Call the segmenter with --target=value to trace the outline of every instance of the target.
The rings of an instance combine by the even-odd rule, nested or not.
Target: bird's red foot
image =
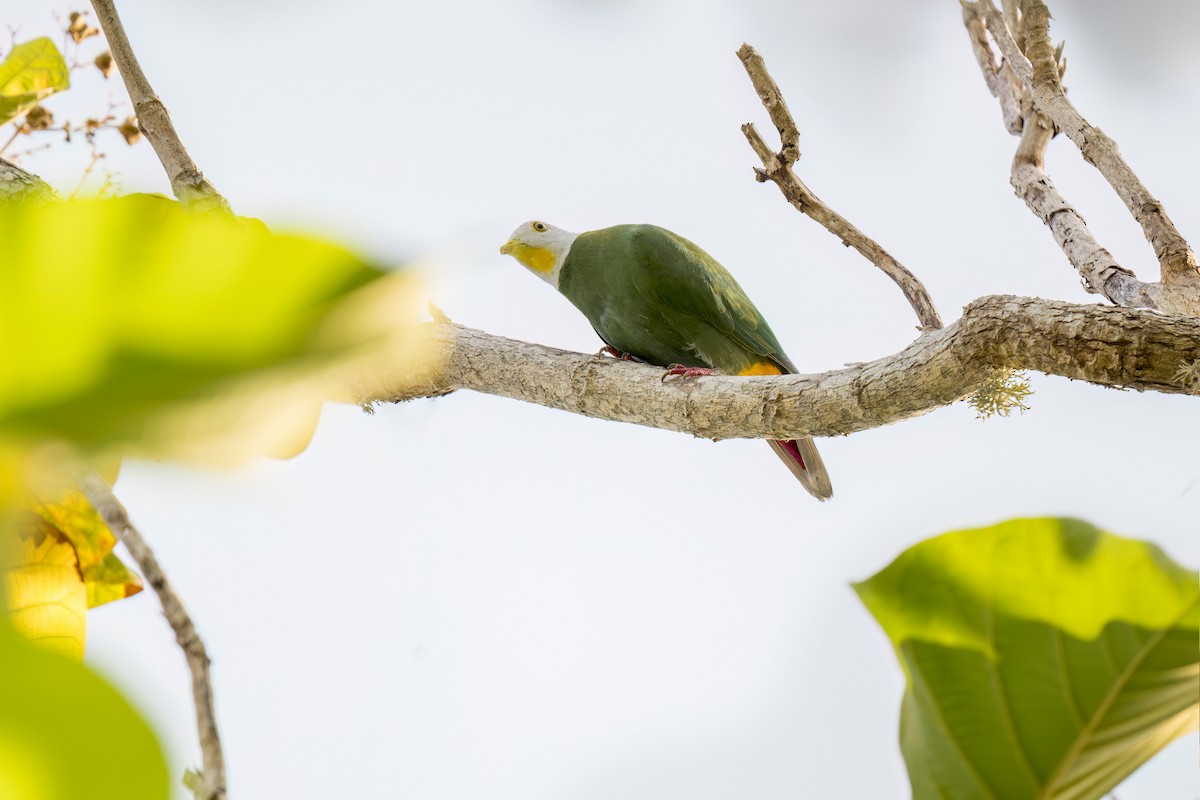
[[[689,378],[714,375],[716,370],[709,368],[694,367],[677,364],[672,364],[666,368],[666,371],[663,377],[678,376]]]
[[[616,348],[609,345],[607,345],[596,354],[599,356],[607,355],[619,360],[628,361],[639,361],[641,360],[628,353],[621,351]]]

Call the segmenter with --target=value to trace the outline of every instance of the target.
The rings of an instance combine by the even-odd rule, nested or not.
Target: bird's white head
[[[559,275],[571,247],[578,234],[567,231],[538,220],[533,220],[524,223],[515,229],[508,240],[500,249],[500,253],[512,256],[535,274],[557,288]]]

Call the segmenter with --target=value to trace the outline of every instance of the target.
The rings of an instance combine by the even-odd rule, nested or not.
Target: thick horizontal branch
[[[704,438],[780,438],[844,435],[914,417],[973,394],[995,368],[1027,369],[1107,386],[1200,395],[1200,382],[1186,377],[1200,359],[1200,320],[1165,316],[1140,310],[993,295],[972,302],[952,326],[925,333],[899,353],[872,362],[816,375],[666,379],[660,368],[520,342],[455,325],[434,322],[428,329],[443,357],[421,374],[409,375],[362,402],[412,400],[465,388],[594,417],[689,433]]]
[[[140,65],[112,0],[92,0],[93,6],[133,105],[139,127],[148,139],[168,176],[175,196],[187,207],[203,210],[229,211],[228,203],[202,173],[180,139],[165,105],[155,92]]]
[[[784,167],[790,168],[800,157],[799,144],[799,130],[777,84],[768,72],[764,61],[754,48],[744,42],[737,53],[760,99],[778,133],[781,143],[779,158]],[[760,158],[764,154],[759,152]]]

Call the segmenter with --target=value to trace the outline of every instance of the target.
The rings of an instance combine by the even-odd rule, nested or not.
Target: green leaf
[[[68,440],[95,454],[126,443],[142,454],[221,458],[303,440],[315,423],[315,410],[323,399],[336,399],[368,359],[402,370],[407,364],[413,281],[403,274],[382,270],[344,249],[308,236],[278,235],[226,215],[187,215],[175,201],[144,195],[100,201],[0,206],[0,440]]]
[[[69,88],[69,70],[62,55],[50,38],[42,37],[16,46],[0,66],[0,124],[5,123],[28,110],[49,95]]]
[[[149,727],[115,690],[83,666],[31,646],[0,622],[0,797],[27,800],[78,800],[82,798],[122,798],[126,800],[166,800],[169,795],[169,778],[162,751]]]
[[[919,543],[855,589],[892,641],[908,681],[901,712],[900,739],[915,798],[1029,798],[1067,800],[1101,797],[1168,743],[1200,725],[1200,587],[1196,573],[1181,568],[1153,544],[1122,538],[1071,519],[1020,519],[982,529],[953,532]]]

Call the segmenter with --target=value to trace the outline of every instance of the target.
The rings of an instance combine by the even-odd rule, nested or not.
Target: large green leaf
[[[148,726],[118,693],[86,668],[60,656],[34,648],[7,627],[0,614],[0,797],[24,800],[80,800],[84,798],[121,798],[125,800],[166,800],[169,794],[169,778],[161,750]]]
[[[15,46],[0,66],[0,125],[25,112],[49,95],[69,88],[69,70],[60,52],[50,38],[42,37]]]
[[[410,316],[411,279],[382,270],[346,250],[311,237],[271,234],[262,227],[223,215],[188,215],[173,200],[143,195],[102,201],[0,206],[0,441],[66,440],[94,451],[118,443],[132,443],[157,456],[182,442],[196,443],[214,435],[235,446],[264,434],[290,435],[289,423],[312,429],[315,407],[347,381],[346,364],[387,355],[395,368],[404,366],[398,354]]]
[[[1100,797],[1172,740],[1196,728],[1200,718],[1200,588],[1196,574],[1179,567],[1156,546],[1105,533],[1084,522],[1067,519],[1021,519],[982,529],[949,533],[914,545],[878,574],[854,588],[891,639],[908,681],[902,704],[900,738],[915,798],[1080,800]]]

